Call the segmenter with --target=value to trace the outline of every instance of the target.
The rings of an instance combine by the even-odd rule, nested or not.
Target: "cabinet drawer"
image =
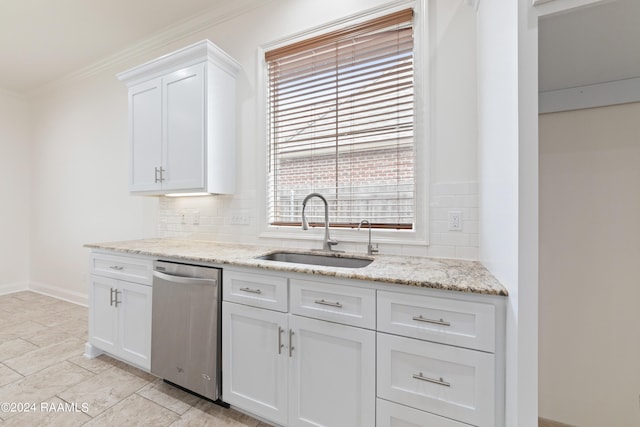
[[[287,278],[281,277],[276,277],[265,275],[224,270],[223,273],[223,299],[227,301],[284,312],[288,312],[287,291]]]
[[[91,273],[99,276],[116,278],[116,279],[134,282],[147,285],[152,285],[153,260],[126,256],[97,253],[93,253],[91,259]]]
[[[396,404],[382,399],[377,399],[376,410],[376,427],[469,427],[468,425],[446,418],[405,406]]]
[[[490,352],[495,352],[495,307],[490,304],[472,302],[418,295],[379,291],[377,300],[378,308],[378,330],[384,332]]]
[[[291,279],[291,313],[295,314],[364,328],[375,329],[376,304],[375,289],[369,289],[338,285],[322,282]]]
[[[385,334],[377,333],[377,388],[379,397],[412,407],[481,427],[493,427],[495,416],[494,402],[495,390],[495,374],[494,355],[487,353]]]

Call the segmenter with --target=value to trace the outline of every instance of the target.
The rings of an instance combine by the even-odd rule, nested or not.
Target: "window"
[[[348,28],[319,36],[266,52],[269,77],[268,211],[270,224],[276,226],[299,226],[301,219],[301,202],[308,193],[318,192],[329,200],[331,227],[356,227],[362,218],[369,220],[374,228],[413,229],[416,217],[414,119],[413,10],[407,9]],[[310,203],[307,213],[311,225],[325,222],[321,205],[315,211]]]

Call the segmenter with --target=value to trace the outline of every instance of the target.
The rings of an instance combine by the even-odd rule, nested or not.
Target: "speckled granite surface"
[[[261,260],[255,258],[274,251],[282,251],[282,248],[253,245],[174,239],[143,239],[137,240],[90,244],[84,246],[88,248],[185,260],[193,262],[202,262],[233,266],[250,267],[327,276],[333,276],[346,279],[358,279],[393,284],[466,292],[507,296],[507,290],[479,262],[448,259],[379,255],[371,256],[375,260],[369,265],[362,268],[345,268],[318,266]],[[353,256],[364,257],[360,254],[341,254],[345,257]],[[287,252],[307,253],[309,251],[287,250]]]

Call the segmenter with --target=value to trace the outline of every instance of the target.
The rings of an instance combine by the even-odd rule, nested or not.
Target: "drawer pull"
[[[326,301],[323,299],[319,300],[315,300],[314,303],[316,304],[329,306],[338,308],[342,308],[343,307],[341,303],[337,302],[334,302]]]
[[[451,326],[451,323],[449,322],[444,321],[442,318],[438,320],[431,319],[425,318],[422,315],[418,316],[414,316],[412,320],[417,321],[428,323],[444,326]]]
[[[124,267],[116,265],[108,267],[113,270],[120,271],[124,269]]]
[[[422,372],[418,373],[420,374],[414,374],[412,377],[415,379],[432,383],[440,385],[447,387],[451,387],[451,384],[443,380],[442,376],[438,379],[435,379],[423,376]]]
[[[251,293],[257,294],[261,294],[263,292],[259,289],[252,289],[247,287],[245,288],[240,288],[241,291]]]

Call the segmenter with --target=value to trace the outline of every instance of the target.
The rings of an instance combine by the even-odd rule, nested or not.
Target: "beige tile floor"
[[[84,345],[87,340],[87,308],[32,292],[19,292],[0,296],[0,426],[57,426],[169,426],[173,427],[192,426],[266,427],[269,426],[234,410],[226,409],[170,386],[149,374],[104,355],[91,360],[83,356]]]

